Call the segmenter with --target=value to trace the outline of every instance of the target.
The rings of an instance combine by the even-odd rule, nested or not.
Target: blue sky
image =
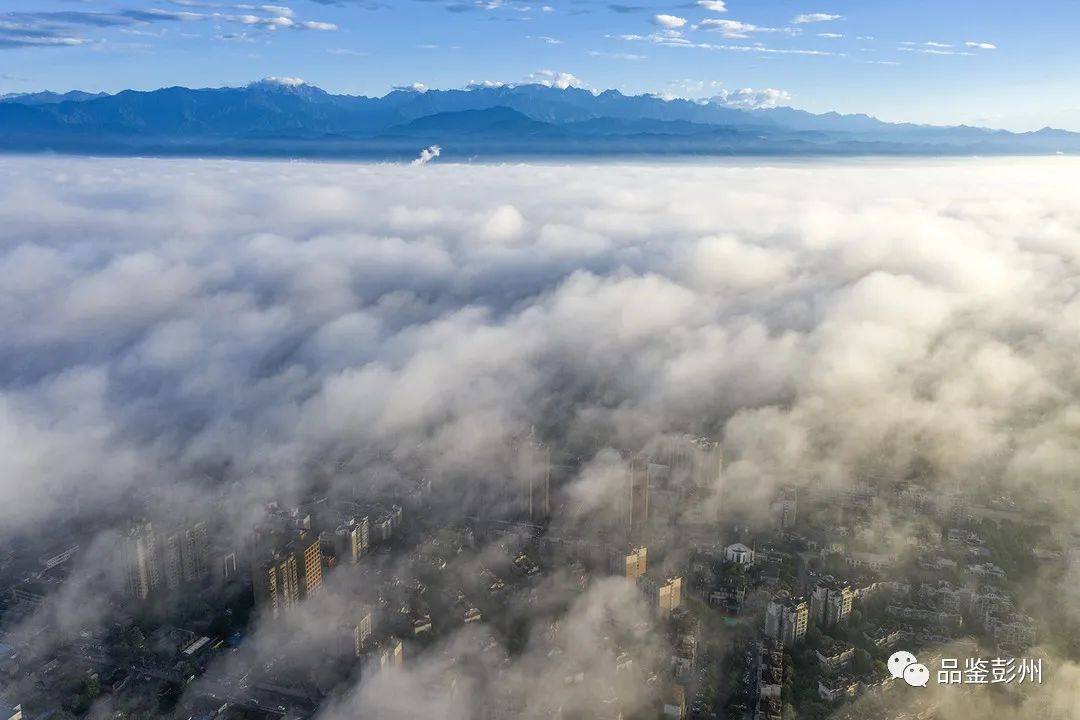
[[[289,0],[219,2],[197,0],[0,0],[0,92],[77,89],[110,91],[180,85],[198,87],[241,84],[267,76],[298,77],[331,91],[382,95],[393,87],[415,83],[438,88],[461,87],[471,82],[548,82],[693,97],[728,96],[734,101],[788,104],[814,111],[866,112],[888,120],[976,124],[1024,130],[1050,125],[1080,131],[1080,46],[1074,36],[1080,24],[1080,4],[1075,0],[1048,0],[1023,5],[997,0],[725,0],[654,2],[646,0],[541,0],[535,3],[495,0]]]

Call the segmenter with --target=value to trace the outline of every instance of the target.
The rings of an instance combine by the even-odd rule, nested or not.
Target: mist
[[[642,452],[667,435],[683,433],[719,439],[725,455],[724,481],[710,490],[722,517],[763,518],[777,486],[843,488],[871,478],[916,478],[932,490],[1020,498],[1054,522],[1076,526],[1080,456],[1080,208],[1075,201],[1080,165],[1073,159],[615,165],[376,165],[133,159],[5,158],[0,173],[0,541],[76,518],[104,534],[132,514],[198,507],[223,515],[239,539],[258,521],[265,501],[301,498],[314,484],[404,490],[423,477],[439,496],[447,519],[469,515],[517,480],[508,448],[531,431],[573,463],[559,490],[558,528],[593,528],[610,521],[619,487],[609,474],[620,452]],[[602,582],[577,599],[551,589],[553,608],[512,662],[481,628],[458,633],[402,671],[378,674],[325,713],[342,718],[381,703],[384,717],[476,717],[477,698],[495,691],[463,682],[454,698],[436,692],[450,662],[500,668],[501,692],[531,685],[538,700],[565,686],[562,669],[548,662],[553,648],[574,663],[596,667],[634,643],[647,667],[662,653],[646,630],[648,614],[624,585]],[[598,697],[568,693],[565,711],[596,717]],[[306,612],[334,615],[333,593]],[[562,641],[544,635],[546,621],[560,617]],[[1062,598],[1075,619],[1080,597],[1062,586]],[[70,623],[72,632],[92,621],[92,604]]]

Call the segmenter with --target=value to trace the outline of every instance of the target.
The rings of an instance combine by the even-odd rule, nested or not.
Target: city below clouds
[[[1080,111],[1076,106],[1075,1],[1047,0],[1031,11],[975,0],[920,4],[744,0],[7,0],[0,24],[0,720],[582,720],[748,718],[775,720],[1066,720],[1080,705]]]
[[[649,588],[688,564],[689,545],[665,546],[675,525],[721,508],[726,523],[704,525],[711,544],[723,527],[769,526],[774,497],[796,487],[804,526],[809,493],[861,498],[869,481],[919,485],[929,498],[1014,498],[1049,527],[1075,527],[1080,401],[1074,358],[1080,350],[1076,185],[1080,169],[1075,159],[527,165],[446,164],[434,145],[409,165],[130,159],[14,158],[0,166],[0,321],[0,525],[9,548],[83,532],[62,582],[8,628],[24,667],[42,667],[58,648],[141,645],[131,620],[131,576],[116,559],[138,516],[163,529],[192,516],[223,529],[214,541],[244,548],[259,527],[313,494],[413,497],[419,489],[436,500],[409,507],[411,527],[426,528],[407,558],[397,539],[358,564],[328,565],[325,581],[284,612],[260,600],[237,648],[221,643],[178,690],[178,703],[256,703],[265,691],[306,708],[304,717],[471,720],[514,699],[507,717],[601,716],[613,706],[646,713],[666,691],[648,678],[671,674],[669,620]],[[542,575],[519,547],[534,531],[473,535],[473,515],[495,512],[536,473],[523,451],[539,436],[564,459],[546,532],[558,548],[608,548],[625,528],[626,452],[655,452],[687,436],[717,438],[724,469],[706,478],[692,507],[664,506],[663,487],[650,488],[650,518],[661,517],[648,548],[649,573],[639,584],[565,560]],[[408,619],[406,661],[337,678],[332,688],[312,683],[338,649],[352,650],[357,611],[376,606],[379,638]],[[1040,718],[1043,706],[1073,707],[1078,669],[1052,637],[1040,651],[1055,670],[1037,693],[1017,695],[1014,718]],[[1078,623],[1076,584],[1033,569],[1033,582],[1010,590],[1023,612]],[[879,558],[932,546],[940,529],[878,509],[857,532],[871,536]],[[996,701],[993,694],[933,691],[951,718],[984,718]],[[437,626],[413,608],[446,590],[459,623]],[[97,709],[155,694],[135,682],[91,695]],[[190,612],[181,604],[142,605],[141,624],[161,627],[154,614]],[[897,692],[866,700],[892,707],[897,718],[913,701]],[[41,694],[20,674],[4,687],[29,698]],[[501,611],[521,629],[516,639],[487,616]],[[248,673],[266,673],[280,683],[249,690]],[[1026,545],[1010,567],[1032,567]],[[293,688],[319,687],[310,702]]]

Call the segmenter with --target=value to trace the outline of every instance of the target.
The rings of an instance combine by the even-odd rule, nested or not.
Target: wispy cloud
[[[227,5],[196,2],[192,0],[174,0],[173,4],[189,9],[180,10],[124,8],[106,12],[73,10],[0,13],[0,48],[33,47],[73,47],[101,41],[90,37],[89,31],[113,29],[130,32],[133,28],[162,24],[208,22],[231,24],[267,31],[288,30],[333,31],[339,29],[335,23],[296,19],[292,8],[278,5]],[[225,39],[247,39],[247,34],[219,32],[216,36]]]
[[[693,28],[719,33],[728,38],[746,38],[755,33],[783,33],[795,35],[799,34],[799,30],[792,28],[784,28],[764,27],[735,20],[709,18],[697,23]]]
[[[997,46],[991,43],[987,42],[967,41],[964,46],[971,48],[985,50],[996,50]]]
[[[726,3],[722,0],[698,0],[697,4],[704,9],[714,12],[726,12],[727,10]]]
[[[765,55],[830,56],[837,55],[832,52],[812,49],[782,48],[769,47],[761,43],[749,44],[722,44],[703,42],[696,42],[684,37],[676,31],[675,36],[666,32],[654,33],[648,35],[634,34],[608,35],[607,37],[630,42],[646,42],[658,45],[678,48],[723,51],[742,53],[757,53]]]
[[[648,57],[644,55],[631,53],[609,52],[592,50],[588,52],[589,56],[595,57],[615,59],[619,60],[634,61],[642,60]]]
[[[832,21],[843,19],[841,15],[837,14],[818,12],[812,13],[804,13],[798,15],[791,21],[796,24],[805,24]]]
[[[947,47],[940,47],[927,43],[918,46],[910,44],[901,44],[897,49],[901,51],[930,55],[951,56],[970,56],[975,53],[964,51],[954,50]]]

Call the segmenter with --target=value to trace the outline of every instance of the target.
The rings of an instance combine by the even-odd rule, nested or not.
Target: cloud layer
[[[422,474],[454,498],[459,514],[475,503],[491,503],[515,472],[505,450],[532,427],[558,449],[585,461],[560,492],[561,524],[603,521],[619,489],[616,450],[646,450],[669,432],[716,436],[725,443],[727,512],[763,513],[775,483],[841,487],[864,478],[915,478],[929,486],[1022,497],[1069,520],[1076,511],[1080,382],[1074,359],[1080,349],[1080,211],[1072,198],[1080,167],[1071,159],[779,165],[411,166],[148,160],[10,159],[0,171],[0,527],[13,534],[71,515],[73,506],[123,523],[125,508],[215,498],[242,535],[260,499],[296,497],[313,479],[406,485]],[[600,583],[575,602],[552,590],[569,608],[536,617],[561,618],[564,640],[555,641],[536,624],[527,649],[507,665],[504,647],[476,629],[452,635],[404,673],[377,674],[329,710],[336,718],[382,702],[386,718],[416,716],[418,702],[445,709],[440,717],[470,717],[498,691],[534,688],[536,703],[565,685],[566,664],[615,668],[618,649],[637,646],[644,673],[656,656],[641,600],[622,583]],[[61,599],[43,621],[74,632],[103,609]],[[502,683],[446,696],[439,682],[463,663]],[[595,717],[607,697],[562,689],[566,709]],[[307,614],[332,617],[342,576]]]
[[[1,525],[15,527],[44,520],[78,492],[89,502],[150,483],[205,475],[207,467],[287,485],[319,465],[379,449],[404,459],[460,469],[484,446],[532,426],[556,427],[562,441],[638,449],[659,432],[723,432],[735,477],[845,482],[867,467],[901,475],[913,461],[929,462],[943,483],[988,482],[1054,499],[1075,497],[1077,376],[1069,360],[1080,341],[1075,275],[1078,216],[1067,190],[1078,168],[1069,161],[956,163],[928,170],[917,165],[861,166],[540,168],[436,166],[426,168],[175,161],[16,160],[4,164],[0,195],[0,333],[0,429],[6,466],[0,500]]]

